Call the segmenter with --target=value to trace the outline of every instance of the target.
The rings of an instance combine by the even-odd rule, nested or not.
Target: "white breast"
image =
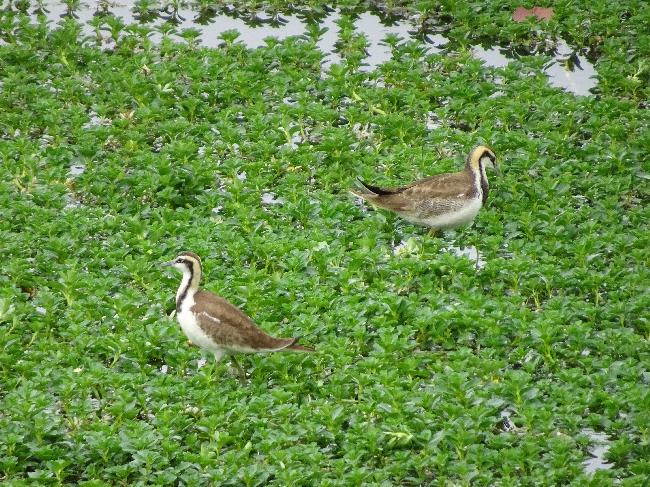
[[[482,206],[482,201],[480,196],[470,200],[459,209],[454,211],[418,220],[414,222],[417,223],[438,229],[449,229],[464,225],[472,222],[478,213]]]
[[[193,344],[205,349],[214,351],[218,348],[208,336],[200,327],[197,319],[194,313],[190,311],[195,302],[193,296],[188,295],[184,301],[183,305],[177,314],[178,321],[184,333]]]

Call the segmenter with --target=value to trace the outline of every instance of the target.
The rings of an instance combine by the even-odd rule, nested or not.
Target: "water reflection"
[[[393,22],[391,26],[382,23],[378,16],[369,12],[363,12],[354,23],[355,29],[366,36],[369,44],[367,51],[368,54],[361,69],[365,71],[371,71],[381,64],[389,61],[392,57],[392,52],[391,47],[383,42],[387,35],[396,35],[404,39],[409,39],[413,37],[410,31],[414,27],[406,21]]]
[[[112,3],[107,0],[99,0],[95,2],[69,2],[46,0],[39,3],[39,7],[29,12],[35,22],[38,16],[45,15],[48,22],[58,22],[61,18],[72,17],[79,21],[85,35],[95,36],[97,32],[92,24],[98,24],[102,18],[118,17],[125,25],[136,24],[145,25],[152,30],[149,36],[154,42],[160,42],[164,32],[173,39],[183,41],[180,33],[187,29],[195,29],[198,33],[197,42],[206,47],[217,47],[223,43],[223,33],[232,30],[239,32],[235,42],[241,42],[252,49],[266,45],[265,39],[272,37],[282,41],[291,36],[305,36],[309,25],[317,24],[322,32],[317,43],[319,50],[324,53],[323,69],[327,70],[330,65],[342,62],[335,45],[339,39],[341,13],[339,9],[324,8],[311,11],[294,11],[287,14],[269,14],[257,12],[238,11],[232,6],[215,7],[202,5],[198,9],[182,8],[173,8],[171,3],[161,10],[153,9],[128,3]],[[596,84],[594,67],[584,55],[568,46],[567,42],[561,41],[556,45],[536,52],[522,51],[523,48],[474,46],[472,50],[475,56],[490,66],[500,68],[507,66],[511,60],[524,55],[544,54],[553,57],[544,69],[551,85],[568,90],[577,95],[587,95]],[[356,31],[367,39],[367,55],[361,68],[364,71],[371,71],[392,58],[391,46],[384,42],[388,35],[398,36],[404,41],[416,41],[421,43],[428,54],[453,49],[448,40],[440,33],[419,31],[414,24],[406,20],[382,15],[372,11],[358,12],[354,24]],[[103,42],[110,45],[115,40],[104,34]],[[108,26],[101,26],[102,31],[108,30]]]
[[[587,60],[585,56],[570,48],[565,41],[558,42],[554,59],[544,70],[549,77],[550,84],[553,86],[566,89],[578,95],[588,95],[590,90],[596,86],[597,82],[595,78],[596,72],[592,64]]]
[[[521,56],[541,54],[551,56],[551,60],[544,68],[544,72],[548,76],[550,85],[570,91],[577,95],[589,95],[591,89],[597,86],[596,71],[586,56],[571,48],[565,41],[561,40],[552,48],[532,52],[519,49],[501,48],[496,47],[486,48],[479,45],[472,48],[473,55],[482,60],[489,66],[499,68],[507,66],[511,60]]]
[[[610,448],[611,441],[606,434],[589,429],[585,429],[581,432],[589,438],[591,447],[589,450],[592,458],[588,459],[583,462],[585,473],[592,474],[599,470],[611,469],[614,465],[606,461],[605,457]]]
[[[283,16],[281,22],[268,22],[251,24],[239,18],[233,18],[226,15],[219,15],[214,17],[213,22],[201,29],[200,41],[202,45],[209,47],[217,47],[224,41],[219,38],[226,31],[236,29],[239,33],[237,40],[244,42],[248,48],[258,48],[266,45],[264,39],[271,37],[279,39],[285,39],[291,36],[297,36],[302,35],[305,31],[305,26],[296,16]],[[197,27],[191,18],[182,23],[179,27],[182,28]]]
[[[458,257],[463,257],[468,259],[472,261],[477,269],[481,269],[485,267],[486,261],[481,257],[477,248],[473,246],[465,247],[461,248],[453,246],[449,246],[446,250],[451,253]]]
[[[78,176],[84,173],[86,168],[86,166],[82,164],[78,164],[70,166],[69,170],[68,175],[73,177]]]

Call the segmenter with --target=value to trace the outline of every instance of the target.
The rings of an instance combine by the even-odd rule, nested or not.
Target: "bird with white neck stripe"
[[[274,338],[263,331],[242,311],[223,298],[208,291],[198,289],[202,274],[201,260],[198,255],[192,252],[182,252],[173,260],[162,265],[179,269],[183,274],[181,283],[176,294],[176,316],[183,331],[192,344],[212,352],[217,362],[227,355],[235,353],[259,353],[281,351],[313,352],[314,349],[297,344],[298,338]],[[231,356],[241,375],[245,374],[235,359]]]
[[[473,149],[467,158],[464,171],[440,174],[428,177],[398,188],[384,188],[370,185],[359,179],[361,187],[349,190],[355,195],[376,206],[393,212],[410,222],[430,227],[432,235],[438,231],[455,228],[472,222],[487,200],[489,188],[486,172],[487,167],[498,170],[495,153],[490,148],[481,145]]]

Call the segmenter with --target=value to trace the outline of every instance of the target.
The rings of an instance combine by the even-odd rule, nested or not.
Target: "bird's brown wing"
[[[292,346],[297,340],[292,338],[286,339],[272,337],[259,328],[246,314],[223,298],[206,291],[199,291],[194,295],[195,303],[191,310],[195,313],[202,329],[207,334],[217,343],[224,348],[236,351],[261,351],[276,350]]]
[[[453,192],[463,188],[466,188],[473,183],[471,172],[462,171],[461,172],[447,173],[430,176],[401,187],[397,189],[403,192],[411,189],[418,188],[428,189],[434,191],[446,191]]]
[[[416,181],[408,185],[396,188],[381,188],[364,184],[368,191],[354,193],[379,207],[398,212],[407,212],[414,211],[420,208],[425,201],[429,204],[438,200],[442,205],[445,201],[463,198],[473,187],[472,175],[464,172],[451,173],[436,175]]]

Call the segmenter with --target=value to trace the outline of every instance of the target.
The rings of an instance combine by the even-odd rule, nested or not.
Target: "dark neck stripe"
[[[184,289],[183,289],[176,302],[176,310],[179,314],[183,302],[187,296],[189,290],[192,285],[194,278],[194,266],[192,262],[189,268],[190,272],[190,277]]]
[[[482,192],[482,203],[485,204],[486,200],[487,200],[489,192],[489,186],[486,177],[485,178],[485,173],[482,161],[480,158],[479,163],[480,181]]]

